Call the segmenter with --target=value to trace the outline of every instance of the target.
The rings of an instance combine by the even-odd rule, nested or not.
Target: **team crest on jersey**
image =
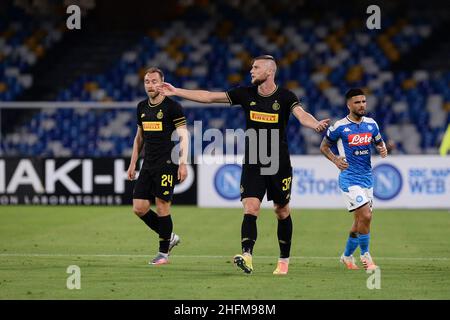
[[[250,104],[250,106],[255,106],[256,104],[256,102],[255,101],[251,101]]]
[[[343,131],[346,132],[350,132],[351,130],[350,129],[346,127]]]
[[[280,109],[280,105],[277,101],[276,99],[272,106],[272,108],[275,112],[276,111]]]
[[[244,189],[242,185],[240,187],[240,193],[242,194],[244,191]]]
[[[368,125],[368,129],[371,130],[374,128],[370,125]]]
[[[142,113],[141,116],[141,118],[145,117],[145,113]]]
[[[157,119],[162,119],[163,118],[163,114],[162,110],[158,110],[160,111],[157,113]]]

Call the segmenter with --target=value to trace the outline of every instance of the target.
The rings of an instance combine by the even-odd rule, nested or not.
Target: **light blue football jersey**
[[[373,183],[371,161],[371,146],[372,142],[379,143],[382,139],[377,123],[371,118],[367,117],[363,117],[361,123],[356,123],[345,117],[337,122],[327,130],[326,138],[333,144],[337,144],[339,155],[344,157],[349,165],[347,169],[342,171],[339,176],[339,186],[344,192],[348,192],[348,186],[357,185],[366,188],[373,188]]]

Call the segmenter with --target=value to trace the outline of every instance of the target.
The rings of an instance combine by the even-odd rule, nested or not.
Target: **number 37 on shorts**
[[[282,191],[286,191],[290,190],[291,185],[292,177],[290,177],[282,179]]]

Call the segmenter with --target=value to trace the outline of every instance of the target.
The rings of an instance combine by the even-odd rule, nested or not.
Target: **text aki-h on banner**
[[[85,158],[81,159],[61,158],[52,159],[30,158],[0,158],[0,204],[5,205],[23,204],[34,205],[131,205],[133,189],[135,181],[128,181],[127,170],[129,163],[129,159],[121,158]],[[196,178],[195,165],[188,164],[188,176],[186,180],[175,186],[173,203],[178,204],[196,204]],[[141,168],[141,160],[137,168]]]

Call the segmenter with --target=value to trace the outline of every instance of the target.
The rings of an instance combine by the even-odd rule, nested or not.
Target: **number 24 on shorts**
[[[161,186],[167,187],[168,183],[171,188],[173,184],[173,175],[169,175],[163,174],[161,177]]]

